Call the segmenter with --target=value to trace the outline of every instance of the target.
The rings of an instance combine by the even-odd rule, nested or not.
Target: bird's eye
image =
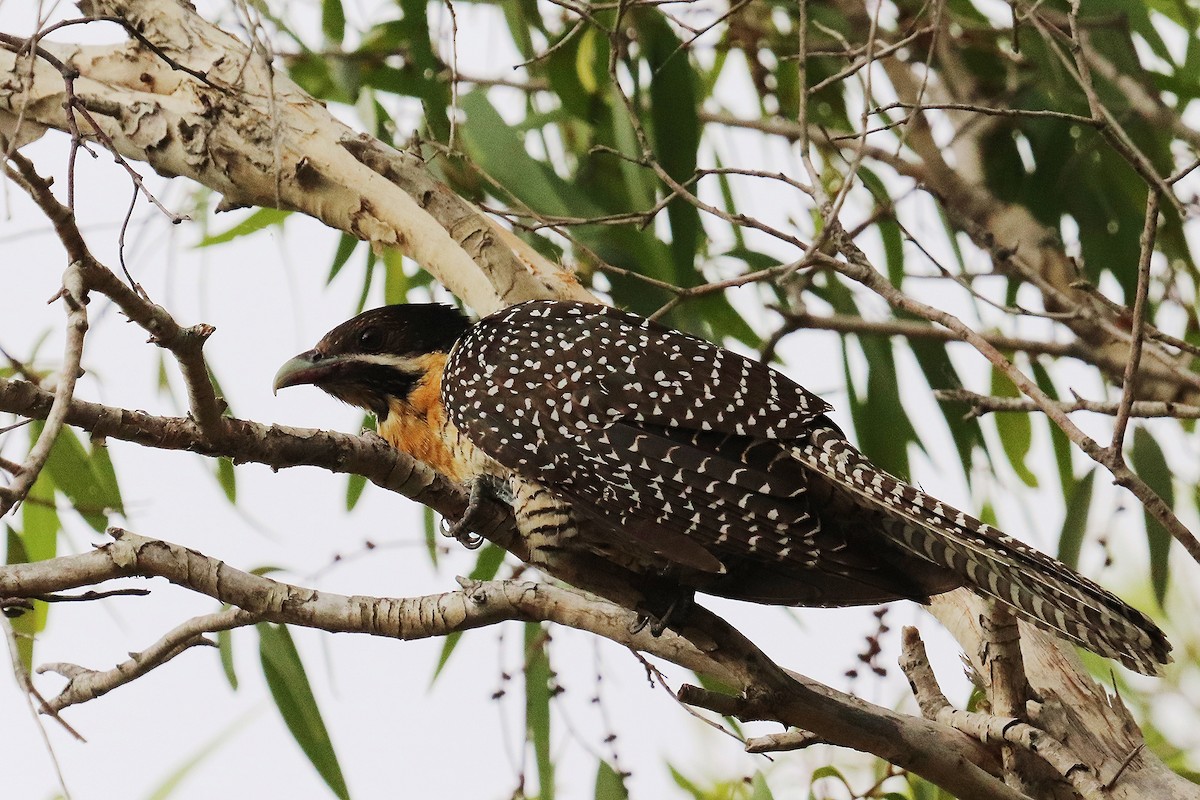
[[[359,347],[365,351],[371,351],[377,349],[381,342],[381,335],[378,330],[372,328],[363,331],[359,337]]]

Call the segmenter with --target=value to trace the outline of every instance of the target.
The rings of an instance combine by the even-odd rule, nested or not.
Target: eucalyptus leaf
[[[301,749],[334,795],[343,800],[349,800],[350,796],[330,737],[321,715],[298,652],[286,627],[267,623],[259,623],[260,659],[269,690],[286,725]]]

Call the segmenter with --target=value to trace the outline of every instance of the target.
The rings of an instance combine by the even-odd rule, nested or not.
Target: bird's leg
[[[635,634],[648,626],[652,636],[659,637],[670,627],[679,628],[687,619],[695,601],[693,591],[676,586],[658,585],[647,590],[643,601],[637,610],[638,618],[629,629],[631,634]]]
[[[475,532],[473,527],[476,522],[479,510],[486,499],[502,499],[493,479],[486,476],[477,476],[470,484],[468,504],[460,518],[452,524],[443,517],[442,524],[442,534],[455,539],[469,550],[476,550],[486,541],[484,537]]]

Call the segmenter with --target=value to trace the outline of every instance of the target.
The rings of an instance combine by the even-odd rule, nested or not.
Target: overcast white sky
[[[519,672],[521,628],[513,624],[470,633],[436,686],[428,687],[441,641],[409,643],[294,631],[354,797],[507,797],[517,783],[522,712],[519,680],[501,703],[492,700],[501,669]],[[285,579],[343,593],[403,596],[454,589],[453,575],[469,572],[474,556],[451,543],[439,570],[429,568],[418,507],[405,499],[371,488],[354,514],[344,512],[345,479],[307,468],[274,473],[253,465],[238,468],[240,509],[228,506],[203,458],[110,442],[127,506],[126,528],[193,547],[242,569],[278,565]],[[359,414],[306,387],[272,397],[270,379],[280,364],[352,313],[361,283],[362,261],[356,258],[331,287],[323,286],[337,236],[307,219],[214,249],[195,250],[202,224],[171,226],[142,203],[126,257],[137,280],[184,325],[207,321],[217,329],[206,350],[236,415],[265,422],[356,430]],[[272,796],[323,797],[326,790],[287,734],[264,689],[253,632],[234,632],[240,688],[236,693],[223,681],[216,651],[196,650],[97,701],[64,714],[89,743],[74,742],[52,723],[44,723],[75,799],[139,798],[218,736],[224,743],[173,796],[183,798]],[[777,798],[804,798],[811,769],[843,755],[820,748],[770,761],[740,754],[740,745],[690,718],[661,688],[651,688],[637,660],[621,649],[568,630],[555,629],[554,659],[565,694],[557,701],[554,734],[563,799],[590,797],[596,759],[611,722],[623,768],[632,769],[634,797],[671,796],[666,761],[699,780],[767,770]],[[0,346],[22,358],[48,332],[36,365],[52,368],[61,355],[62,312],[45,301],[57,291],[65,257],[48,226],[19,191],[8,187],[0,220]],[[190,616],[215,610],[212,602],[155,581],[152,596],[59,606],[37,647],[36,662],[65,661],[106,669]],[[780,662],[839,687],[874,624],[867,609],[790,612],[714,601]],[[159,352],[103,302],[96,301],[77,396],[114,405],[177,414],[180,408],[155,389]],[[53,797],[56,781],[44,746],[14,681],[0,670],[0,757],[8,797]],[[116,268],[117,228],[129,198],[129,181],[109,157],[79,159],[79,215],[95,254]],[[813,332],[789,340],[787,373],[842,407],[841,366],[836,336]],[[458,7],[463,71],[499,75],[519,60],[475,7]],[[955,458],[944,431],[917,420],[935,461],[914,457],[922,485],[958,505],[977,507],[953,468]],[[936,664],[947,683],[963,692],[953,646],[930,618],[908,603],[890,610],[892,630],[915,621],[935,644]],[[999,508],[1002,521],[1043,548],[1052,547],[1061,515],[1014,501]],[[66,137],[52,133],[25,152],[65,186]],[[907,690],[893,667],[889,680],[860,679],[853,687],[867,699],[894,706]],[[747,213],[801,218],[792,198],[757,196]],[[169,207],[182,209],[191,190],[182,180],[149,182]],[[82,524],[73,524],[60,549],[80,552],[100,540]],[[0,3],[0,29],[21,34],[26,9]],[[21,456],[25,433],[0,436],[5,456]],[[367,539],[386,547],[331,567],[335,554],[358,554]],[[788,153],[762,153],[763,163],[788,166]],[[590,704],[599,668],[604,711]],[[203,223],[224,230],[240,216],[226,215]],[[896,637],[886,637],[884,663],[895,662]],[[1114,526],[1138,523],[1129,513],[1108,516]],[[58,679],[39,678],[43,691],[54,692]],[[739,149],[745,144],[729,138],[716,146]]]

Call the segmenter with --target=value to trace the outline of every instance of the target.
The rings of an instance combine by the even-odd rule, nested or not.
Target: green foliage
[[[36,635],[45,629],[48,617],[48,605],[40,600],[32,600],[32,609],[19,614],[14,610],[13,615],[9,622],[16,638],[17,650],[16,657],[27,672],[32,672],[34,643]],[[28,563],[32,561],[27,552],[21,535],[10,527],[5,526],[6,538],[6,564]]]
[[[615,770],[605,761],[601,760],[598,764],[598,768],[595,782],[594,795],[595,800],[628,800],[629,794],[622,775]]]
[[[329,735],[322,718],[298,652],[286,627],[260,622],[256,627],[259,633],[261,666],[273,699],[285,723],[302,750],[333,794],[342,800],[349,800],[349,793]]]
[[[248,236],[270,227],[281,227],[291,212],[277,209],[265,208],[260,208],[251,213],[244,219],[223,232],[206,235],[197,243],[196,247],[203,248],[226,243],[241,237]]]
[[[841,221],[891,285],[995,335],[1028,335],[1021,307],[1048,318],[1050,345],[1081,336],[1057,300],[1020,276],[1046,252],[1064,253],[1051,280],[1070,302],[1083,278],[1119,303],[1130,303],[1136,283],[1149,168],[1162,178],[1178,168],[1179,132],[1147,119],[1131,87],[1147,92],[1165,115],[1182,114],[1200,95],[1200,45],[1194,9],[1172,0],[1098,0],[1080,5],[1078,21],[1097,57],[1120,73],[1118,81],[1093,68],[1094,96],[1113,118],[1097,125],[1067,43],[1018,18],[1015,29],[974,0],[953,0],[939,7],[938,39],[913,32],[932,22],[929,3],[897,0],[882,18],[878,42],[865,42],[872,21],[841,6],[808,3],[807,57],[800,63],[800,5],[781,1],[726,4],[707,29],[667,4],[595,5],[582,17],[569,5],[485,0],[458,7],[463,19],[487,19],[523,63],[454,85],[441,6],[414,0],[364,9],[340,0],[321,0],[303,29],[254,4],[283,41],[288,75],[318,99],[356,109],[364,129],[392,144],[411,141],[399,122],[421,111],[413,149],[453,192],[511,212],[516,234],[613,302],[698,335],[757,349],[778,318],[763,307],[871,322],[886,312],[899,322],[925,321],[908,306],[883,311],[877,299],[818,258],[787,277],[679,298],[677,293],[813,256],[786,237],[807,241],[827,227],[818,198],[770,173],[832,192],[851,185]],[[936,335],[888,336],[843,329],[841,369],[856,441],[883,469],[908,478],[910,446],[924,446],[905,401],[915,392],[983,385],[998,398],[1020,397],[1014,382],[971,352]],[[991,415],[1001,445],[991,453],[968,403],[942,403],[933,422],[949,431],[963,475],[1003,458],[1023,483],[1061,499],[1060,559],[1077,564],[1093,500],[1108,481],[1107,472],[1089,462],[1076,479],[1076,453],[1065,434],[1045,417],[1016,412]],[[64,500],[97,532],[123,509],[121,490],[105,448],[66,429],[6,538],[9,564],[55,556]],[[294,643],[285,627],[259,625],[261,667],[287,726],[334,795],[347,797],[346,786]],[[395,249],[369,247],[342,233],[322,275],[355,291],[357,307],[424,296],[431,276]],[[1194,289],[1200,279],[1176,204],[1162,206],[1148,319],[1165,324],[1181,317],[1179,336],[1200,344]],[[524,624],[524,739],[543,799],[556,792],[550,706],[555,692],[549,628]],[[976,109],[939,117],[932,133],[879,87],[863,109],[867,80],[885,83],[888,70],[856,68],[864,51],[908,37],[888,67],[928,66],[927,100],[961,91]],[[1139,476],[1174,507],[1172,433],[1195,428],[1131,427],[1130,459]],[[1118,376],[1090,371],[1091,384],[1059,369],[1055,348],[1009,353],[1048,395],[1117,385]],[[706,783],[671,771],[680,790],[700,800],[770,800],[764,775]],[[196,247],[209,248],[284,228],[289,211],[254,208],[228,228],[202,236]],[[1155,518],[1145,514],[1151,585],[1160,605],[1168,592],[1171,537]],[[32,664],[32,639],[46,624],[46,605],[14,620],[24,663]],[[1044,226],[1038,236],[1003,242],[985,223],[1027,216]],[[597,762],[596,800],[628,798],[625,780],[608,762]],[[490,545],[479,551],[470,577],[487,581],[499,574],[505,553]],[[240,501],[234,462],[217,458],[210,470],[229,503]],[[910,774],[906,791],[873,796],[943,800],[947,793]],[[954,204],[929,186],[949,171],[973,202]],[[852,790],[858,775],[829,764],[810,776]],[[232,635],[217,633],[223,674],[236,690]],[[423,545],[436,568],[439,542],[433,513],[425,511]],[[462,639],[457,633],[445,638],[431,681],[437,681]],[[1182,773],[1193,766],[1161,736],[1149,740]],[[350,475],[344,498],[348,512],[358,506],[368,481]],[[798,335],[777,350],[781,361],[810,357]],[[804,110],[812,147],[802,153],[795,124]],[[1069,3],[1045,4],[1063,32]],[[1128,330],[1128,314],[1114,314],[1110,339]],[[1039,433],[1048,429],[1056,483]],[[160,386],[169,390],[167,358],[160,365]],[[1066,254],[1078,255],[1079,274],[1072,273]],[[21,372],[5,363],[0,376]]]
[[[1038,484],[1037,478],[1029,468],[1026,462],[1032,446],[1032,424],[1028,415],[1023,413],[1002,413],[994,415],[997,429],[1003,450],[1015,472],[1026,485],[1035,488]],[[997,368],[993,368],[990,394],[999,397],[1020,397],[1021,393],[1009,378]]]
[[[1139,475],[1170,508],[1174,506],[1174,490],[1172,480],[1172,473],[1161,448],[1155,439],[1146,429],[1139,427],[1133,431],[1133,443],[1131,453],[1132,465]],[[1166,595],[1169,578],[1169,561],[1172,539],[1171,535],[1149,511],[1145,511],[1144,516],[1150,560],[1150,578],[1155,597],[1161,607]]]
[[[551,751],[551,700],[554,694],[553,675],[550,665],[549,632],[541,623],[524,623],[526,737],[533,750],[537,772],[540,800],[553,800],[555,789],[555,765]]]
[[[673,766],[668,765],[671,776],[677,786],[696,800],[774,800],[764,775],[760,772],[756,772],[749,779],[721,780],[703,783],[698,780],[687,777]],[[812,778],[813,782],[830,774],[836,774],[836,768],[824,767],[814,772]]]
[[[117,478],[105,447],[101,446],[86,447],[72,428],[63,428],[55,442],[43,471],[53,482],[53,486],[69,500],[72,506],[90,526],[98,532],[103,532],[107,527],[109,513],[123,513],[123,504]],[[45,424],[36,421],[29,426],[31,443],[37,439]]]
[[[1057,558],[1072,568],[1078,568],[1078,561],[1087,523],[1088,515],[1092,502],[1092,491],[1097,469],[1092,469],[1075,485],[1067,498],[1066,513],[1060,532]]]
[[[231,688],[236,691],[238,689],[239,683],[234,662],[232,632],[226,629],[217,632],[217,642],[222,672]]]

